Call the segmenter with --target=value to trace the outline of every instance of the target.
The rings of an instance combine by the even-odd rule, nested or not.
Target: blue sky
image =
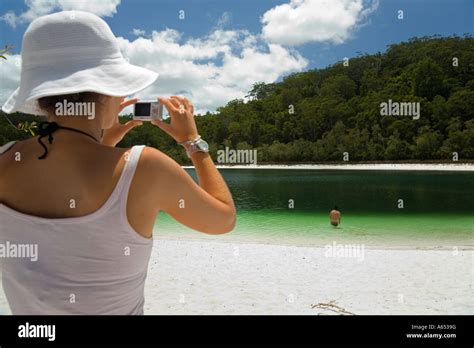
[[[129,57],[132,63],[158,69],[168,65],[169,60],[164,60],[159,56],[164,42],[173,43],[184,49],[190,45],[199,50],[199,45],[189,40],[205,40],[210,44],[210,34],[217,30],[230,32],[246,31],[239,39],[212,44],[214,49],[228,45],[232,52],[225,61],[219,58],[228,53],[211,54],[197,60],[195,53],[174,58],[187,60],[203,72],[206,64],[214,64],[216,69],[231,61],[227,71],[213,71],[209,76],[219,74],[219,81],[227,90],[218,98],[202,108],[211,109],[228,99],[237,96],[252,83],[250,75],[235,74],[230,71],[247,66],[249,61],[263,64],[264,59],[271,60],[277,53],[269,48],[269,43],[275,43],[284,48],[278,51],[282,67],[273,71],[267,66],[261,68],[267,72],[264,78],[256,76],[256,80],[272,82],[292,72],[324,67],[339,61],[344,57],[355,57],[358,52],[373,53],[385,50],[387,45],[404,41],[412,37],[439,34],[443,36],[455,34],[473,33],[474,0],[333,0],[324,5],[324,0],[294,0],[294,7],[303,2],[323,3],[310,8],[321,11],[321,18],[308,16],[306,20],[314,18],[314,26],[300,27],[308,11],[293,12],[287,16],[296,16],[294,23],[286,26],[285,31],[310,35],[296,45],[297,38],[278,33],[278,27],[285,15],[284,11],[293,10],[278,5],[288,4],[291,0],[223,0],[98,0],[105,7],[99,10],[90,5],[91,9],[107,21],[117,37],[123,38],[123,51],[139,45],[138,36],[151,41],[157,46],[156,55],[146,59],[142,56]],[[30,8],[21,0],[0,0],[0,14],[4,19],[0,21],[0,45],[11,44],[15,46],[13,53],[20,54],[22,36],[32,18],[42,11],[48,13],[77,6],[81,9],[88,9],[87,0],[51,0],[59,5],[50,9],[41,8],[41,1],[31,0]],[[356,21],[355,25],[342,26],[338,18],[324,15],[329,6],[343,1],[356,3],[371,9],[368,13],[353,11],[348,16]],[[186,87],[186,69],[182,68],[183,78],[163,80],[172,91],[185,90],[195,97],[219,91],[210,90],[193,93],[193,87]],[[268,53],[260,56],[248,55],[248,60],[240,59],[245,46],[238,42],[246,38],[255,41],[251,46],[253,54]],[[268,35],[262,39],[263,25],[262,16],[273,9],[275,13],[268,17],[273,26],[268,25]],[[15,26],[4,18],[6,13],[14,13],[16,17]],[[239,79],[239,88],[231,89],[231,78]],[[396,18],[400,9],[405,13],[403,21]],[[308,31],[317,31],[326,26],[320,34],[311,36]],[[152,36],[153,31],[164,34],[159,40]],[[185,11],[185,20],[178,19],[180,9]],[[145,32],[137,36],[131,33],[135,28]],[[33,6],[34,13],[20,17]],[[153,92],[166,92],[165,88],[157,87]],[[200,72],[195,77],[207,78]],[[275,14],[280,9],[280,18]],[[162,55],[171,58],[168,53]],[[254,74],[259,68],[255,67]]]
[[[370,16],[368,23],[357,32],[352,39],[341,45],[330,45],[315,43],[306,44],[298,50],[311,61],[310,67],[324,67],[344,57],[356,56],[358,51],[372,53],[385,50],[386,45],[407,40],[412,37],[439,34],[444,36],[455,34],[474,33],[474,0],[382,0],[376,12]],[[137,28],[148,31],[172,28],[181,31],[187,36],[200,37],[215,27],[224,12],[231,13],[231,18],[226,27],[234,29],[246,29],[257,34],[261,29],[260,18],[265,11],[286,1],[262,0],[228,0],[224,1],[214,0],[125,0],[117,7],[118,13],[112,17],[104,17],[117,36],[133,38],[132,29]],[[19,52],[23,33],[28,23],[13,28],[3,21],[0,24],[0,44],[11,43],[15,45],[15,52]],[[2,0],[0,4],[0,15],[10,10],[17,13],[27,10],[24,2],[16,0]],[[185,10],[185,20],[179,20],[177,14],[181,10]],[[397,19],[398,12],[401,8],[404,12],[404,20]]]

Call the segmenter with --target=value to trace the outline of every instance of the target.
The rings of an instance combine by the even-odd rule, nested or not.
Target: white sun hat
[[[37,18],[29,26],[23,37],[21,76],[20,87],[14,91],[2,107],[3,111],[7,113],[20,112],[46,116],[46,112],[39,108],[37,99],[42,97],[83,92],[96,92],[104,95],[125,97],[136,93],[152,84],[158,77],[157,73],[147,69],[130,64],[123,56],[118,45],[118,41],[105,21],[93,14],[80,11],[64,11]]]

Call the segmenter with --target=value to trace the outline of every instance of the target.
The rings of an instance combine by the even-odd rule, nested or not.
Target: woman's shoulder
[[[149,169],[153,172],[153,170],[158,170],[161,172],[172,171],[177,168],[181,168],[179,164],[173,159],[161,151],[152,147],[145,146],[142,152],[140,159],[140,166],[145,167]]]
[[[4,191],[2,185],[6,185],[6,181],[5,178],[8,172],[10,166],[15,160],[17,161],[21,160],[21,154],[17,151],[19,146],[21,148],[21,142],[13,141],[0,145],[0,191]]]
[[[1,146],[0,147],[0,155],[11,149],[16,142],[17,141],[11,141]]]
[[[160,183],[160,188],[167,185],[173,185],[176,178],[183,170],[179,164],[173,159],[158,149],[146,146],[142,151],[138,163],[136,175],[137,179],[136,181],[146,185],[151,182]]]
[[[5,155],[10,152],[11,152],[12,149],[18,150],[18,149],[22,149],[24,145],[33,141],[34,141],[34,138],[26,138],[28,139],[16,140],[10,141],[3,144],[0,144],[0,158],[4,153]]]
[[[26,145],[36,140],[34,139],[36,138],[26,138],[28,139],[10,141],[6,143],[2,144],[0,144],[0,158],[7,156],[9,153],[21,151],[24,147]]]
[[[20,141],[11,141],[1,145],[0,148],[0,172],[5,170],[7,165],[11,163],[13,159],[17,161],[21,160],[21,151],[23,144],[26,140]]]

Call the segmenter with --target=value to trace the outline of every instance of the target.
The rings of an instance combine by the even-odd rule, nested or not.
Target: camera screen
[[[135,106],[135,115],[138,116],[150,116],[151,114],[151,103],[136,103]]]

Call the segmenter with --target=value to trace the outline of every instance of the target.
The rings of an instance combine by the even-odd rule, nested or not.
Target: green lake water
[[[373,171],[266,169],[222,169],[222,173],[232,192],[238,211],[237,226],[233,232],[219,236],[208,236],[185,227],[163,213],[159,214],[155,227],[155,238],[198,239],[207,239],[236,242],[250,242],[322,246],[331,243],[363,243],[368,246],[403,248],[451,248],[474,249],[474,174],[470,172],[416,171]],[[342,214],[341,225],[335,228],[329,224],[328,212],[337,204]],[[189,173],[195,178],[194,171],[190,168]],[[294,203],[294,208],[289,208],[291,199]],[[398,206],[403,199],[403,209]]]

